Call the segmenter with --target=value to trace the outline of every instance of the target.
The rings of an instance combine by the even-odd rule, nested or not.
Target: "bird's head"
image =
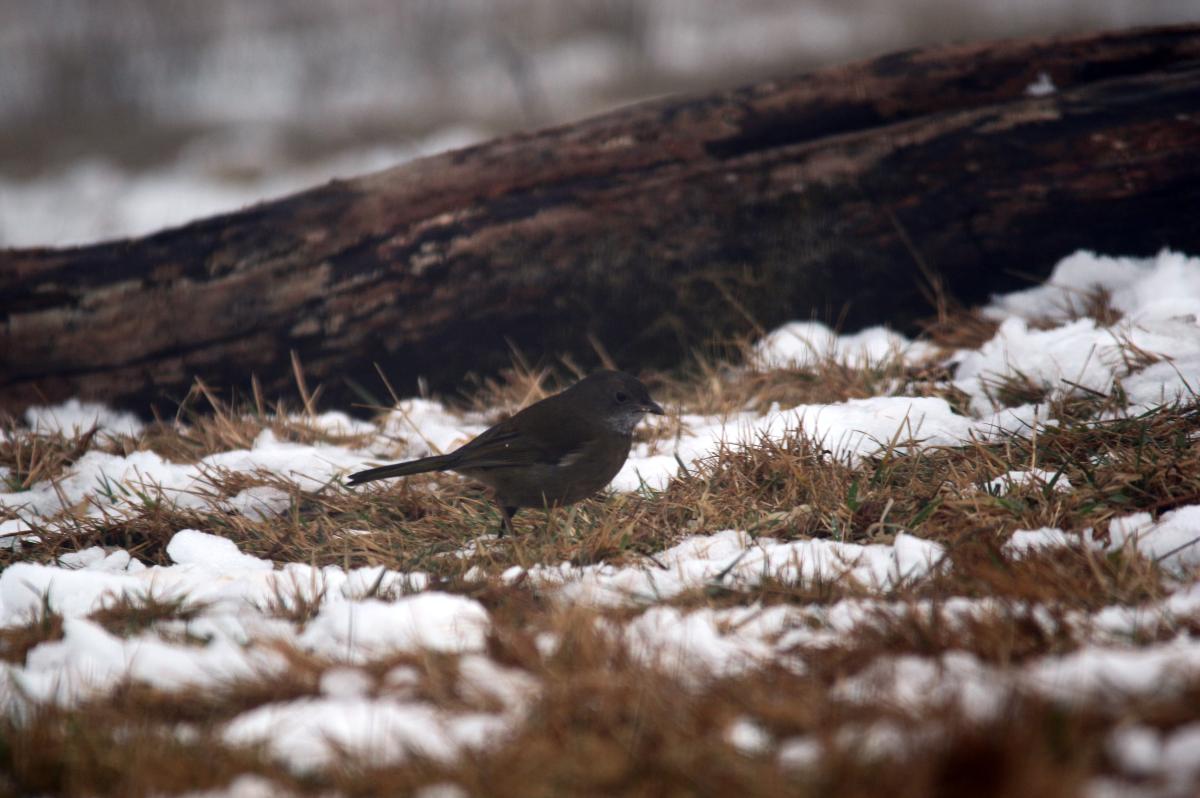
[[[653,401],[646,386],[634,376],[620,371],[604,370],[592,374],[568,389],[581,403],[585,403],[593,413],[608,425],[625,434],[631,434],[639,421],[647,414],[665,415],[663,408]]]

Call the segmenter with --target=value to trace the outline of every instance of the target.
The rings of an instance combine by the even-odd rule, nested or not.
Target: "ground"
[[[83,402],[33,409],[0,432],[0,701],[0,792],[47,795],[628,795],[1189,795],[1200,789],[1200,323],[1200,260],[1166,251],[1143,261],[1078,253],[1060,263],[1049,283],[972,310],[942,306],[918,342],[881,329],[840,336],[813,322],[795,322],[750,343],[729,362],[698,360],[646,379],[669,415],[643,424],[631,459],[607,494],[564,510],[522,512],[512,536],[495,536],[499,515],[481,489],[453,475],[423,476],[347,489],[344,475],[367,465],[447,450],[572,377],[520,367],[449,402],[399,398],[370,424],[305,400],[295,407],[232,406],[201,385],[176,417],[150,423]]]

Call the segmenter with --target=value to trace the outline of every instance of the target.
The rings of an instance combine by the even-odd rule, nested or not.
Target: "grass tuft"
[[[1137,511],[1156,516],[1200,501],[1200,400],[1193,400],[1125,418],[1121,392],[1062,391],[1017,373],[992,385],[992,397],[1005,405],[1045,402],[1050,426],[955,447],[918,447],[900,435],[872,457],[843,459],[800,431],[718,449],[699,463],[685,465],[665,489],[599,497],[568,508],[520,513],[514,535],[496,538],[498,515],[484,491],[453,475],[427,475],[350,490],[335,481],[311,491],[272,474],[211,471],[201,489],[212,501],[202,508],[180,507],[153,491],[111,486],[96,504],[71,507],[33,531],[41,540],[0,552],[0,567],[22,560],[49,562],[86,548],[123,549],[149,565],[170,565],[166,545],[180,529],[198,529],[230,539],[245,553],[270,560],[350,569],[370,566],[423,576],[410,586],[380,579],[355,598],[395,599],[421,585],[479,600],[491,618],[486,658],[538,686],[503,738],[452,763],[411,757],[382,765],[344,751],[332,768],[296,774],[258,747],[231,745],[221,733],[247,710],[324,696],[328,673],[348,663],[279,641],[257,641],[282,667],[227,682],[171,691],[134,681],[70,707],[41,705],[0,718],[0,793],[140,796],[226,788],[237,775],[255,774],[285,794],[408,794],[434,784],[456,784],[472,795],[984,795],[1078,794],[1097,778],[1120,775],[1105,746],[1110,733],[1131,723],[1168,731],[1194,722],[1200,679],[1185,680],[1182,695],[1132,695],[1078,707],[1014,689],[999,714],[981,719],[952,700],[913,707],[891,695],[852,698],[841,687],[904,656],[936,664],[959,655],[1006,674],[1042,658],[1066,655],[1094,642],[1090,616],[1108,607],[1155,609],[1187,577],[1133,550],[1106,548],[1113,520]],[[759,540],[825,539],[883,545],[905,532],[941,544],[947,557],[930,575],[880,592],[841,577],[787,583],[769,575],[751,585],[722,578],[659,603],[675,613],[710,612],[724,629],[785,605],[798,612],[776,639],[780,657],[697,677],[697,663],[647,652],[619,632],[646,612],[646,606],[595,607],[565,604],[529,580],[499,578],[514,566],[613,564],[655,568],[655,555],[692,535],[736,528]],[[317,416],[318,393],[305,392],[303,411],[223,400],[199,382],[176,419],[153,422],[136,436],[35,434],[10,420],[0,440],[8,491],[64,476],[87,451],[153,451],[172,462],[195,463],[216,452],[248,447],[264,432],[289,441],[366,447],[371,440],[332,432]],[[755,366],[745,345],[734,362],[699,360],[686,370],[647,377],[672,414],[639,432],[641,441],[666,452],[693,412],[731,417],[743,411],[891,394],[939,396],[964,409],[968,398],[949,387],[947,367],[890,359],[854,368],[830,358],[803,369]],[[366,697],[430,705],[455,716],[507,711],[498,697],[470,682],[470,664],[456,654],[417,652],[375,654],[351,665],[366,674]],[[207,644],[186,630],[208,608],[185,597],[113,597],[87,617],[118,637],[153,633],[187,647]],[[559,388],[573,369],[535,369],[519,359],[511,371],[456,402],[493,421]],[[63,621],[46,599],[35,616],[0,630],[0,659],[22,666],[37,646],[63,637]],[[323,582],[289,585],[281,580],[260,611],[302,629],[318,615],[329,591]],[[949,309],[927,327],[929,340],[946,349],[980,345],[996,328],[983,314]],[[233,512],[221,502],[254,485],[276,488],[289,498],[286,511],[258,519]],[[1078,536],[1078,546],[1014,553],[1006,544],[1015,531],[1054,527]],[[1200,632],[1192,621],[1180,619],[1139,628],[1127,645],[1145,646]],[[1096,295],[1071,310],[1110,325],[1118,319],[1107,298]],[[991,489],[992,479],[1035,468],[1051,476]],[[738,724],[757,730],[750,747],[729,736]],[[1148,365],[1154,356],[1126,347],[1130,366]],[[833,630],[846,613],[860,619],[849,632]]]

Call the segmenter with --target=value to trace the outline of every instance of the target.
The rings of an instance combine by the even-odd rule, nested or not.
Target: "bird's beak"
[[[647,413],[658,415],[666,415],[666,414],[662,407],[656,403],[651,401],[647,404],[642,406],[642,410]]]

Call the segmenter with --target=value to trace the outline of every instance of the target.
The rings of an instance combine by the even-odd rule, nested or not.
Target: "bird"
[[[521,508],[567,506],[588,497],[605,487],[621,469],[631,449],[634,429],[646,414],[665,415],[663,408],[652,399],[646,386],[633,375],[613,369],[594,372],[561,392],[530,405],[452,452],[363,470],[348,476],[348,485],[357,485],[381,479],[431,472],[453,471],[490,487],[502,515],[499,535],[512,531],[512,519]]]

